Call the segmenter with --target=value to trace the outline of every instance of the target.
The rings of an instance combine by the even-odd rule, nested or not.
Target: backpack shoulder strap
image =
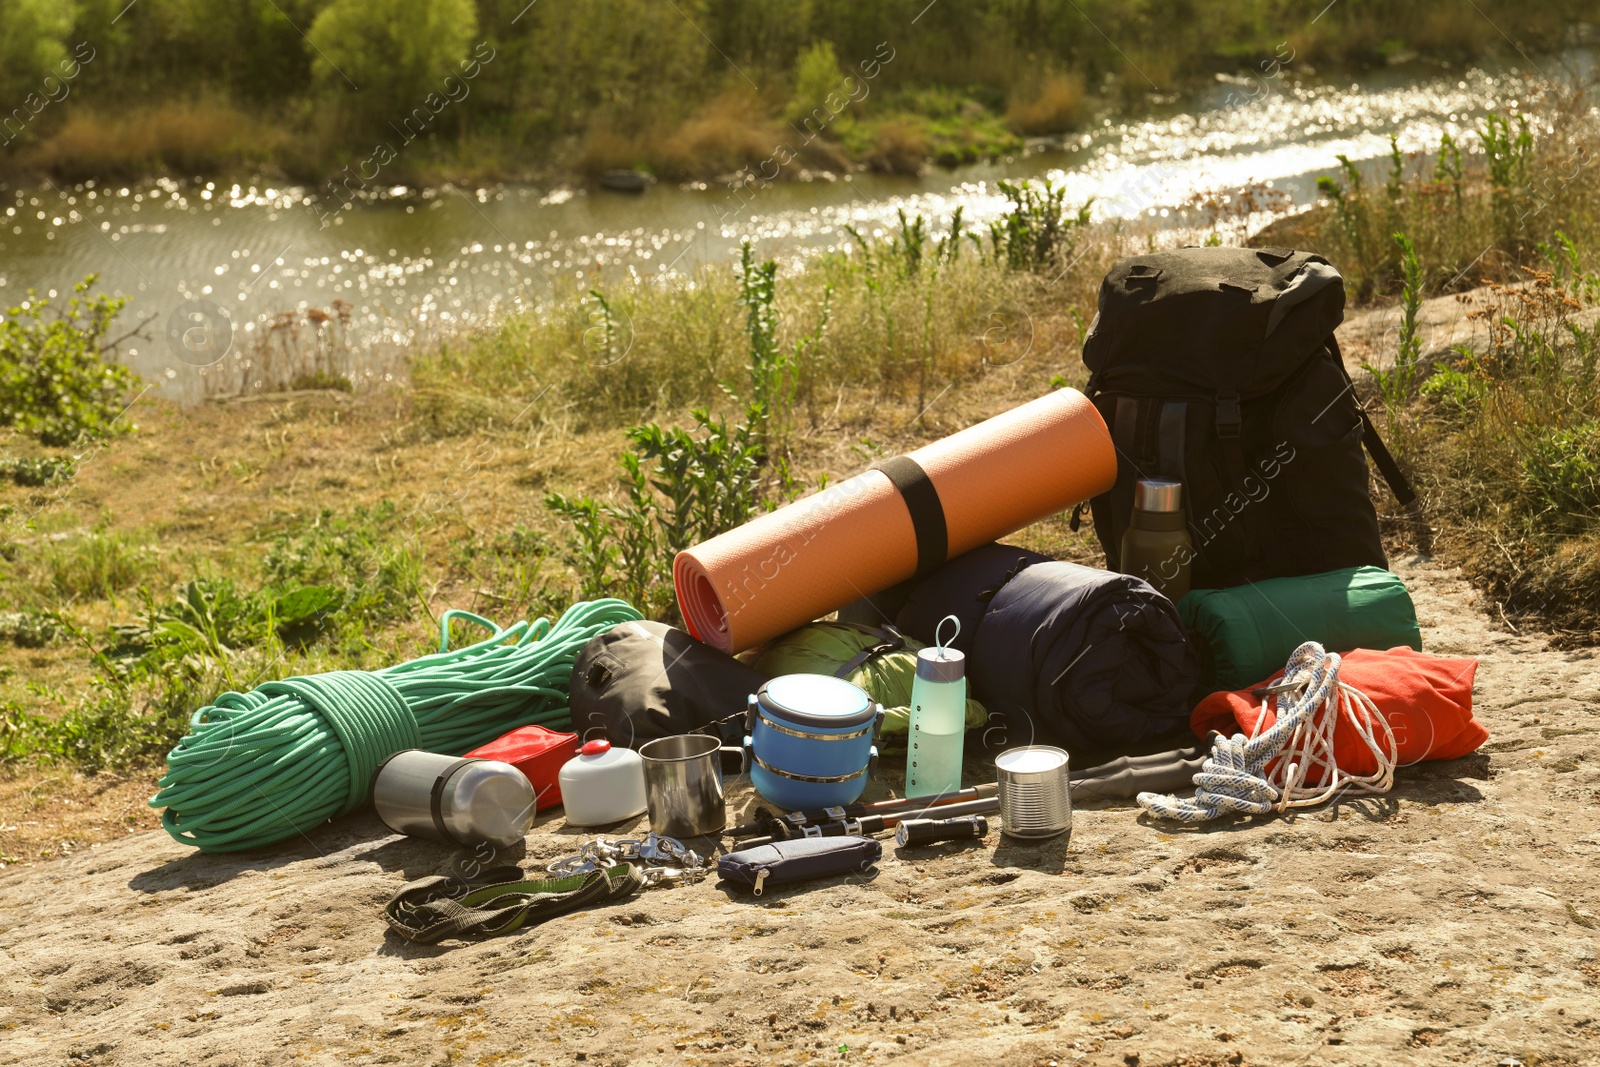
[[[1402,507],[1409,507],[1416,499],[1416,494],[1383,441],[1363,404],[1357,399],[1356,407],[1362,426],[1363,443],[1385,481]],[[1329,347],[1335,362],[1353,393],[1354,383],[1345,367],[1336,337],[1330,336]]]

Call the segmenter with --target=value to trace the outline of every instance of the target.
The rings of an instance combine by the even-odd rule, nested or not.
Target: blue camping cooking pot
[[[785,811],[811,810],[852,803],[861,795],[877,757],[875,734],[883,716],[882,708],[860,688],[840,678],[818,674],[789,674],[771,679],[749,698],[746,723],[749,733],[744,742],[751,752],[750,776],[761,796]]]

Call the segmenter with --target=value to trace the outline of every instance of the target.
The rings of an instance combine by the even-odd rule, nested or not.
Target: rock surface
[[[646,893],[503,938],[418,947],[387,933],[379,912],[401,882],[446,869],[455,859],[444,847],[391,835],[369,813],[340,821],[276,850],[245,856],[199,856],[156,832],[134,835],[71,858],[0,874],[0,1064],[629,1063],[911,1062],[1014,1064],[1582,1064],[1600,1059],[1600,661],[1594,650],[1551,652],[1541,639],[1506,632],[1482,615],[1467,584],[1427,563],[1403,563],[1430,652],[1480,656],[1476,712],[1493,734],[1484,750],[1463,760],[1404,768],[1393,793],[1294,815],[1184,830],[1151,823],[1129,804],[1079,808],[1072,837],[1032,847],[990,837],[979,846],[887,851],[877,873],[754,898],[707,882]],[[526,842],[527,867],[572,851],[580,836],[545,816]],[[735,809],[752,801],[747,784],[736,791]]]

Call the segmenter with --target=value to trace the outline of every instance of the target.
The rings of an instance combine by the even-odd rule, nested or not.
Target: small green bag
[[[1271,579],[1225,589],[1192,590],[1179,602],[1179,615],[1194,640],[1201,664],[1200,693],[1239,689],[1261,682],[1282,669],[1292,652],[1305,641],[1315,640],[1331,651],[1344,652],[1359,648],[1384,650],[1403,645],[1422,651],[1420,631],[1413,603],[1401,578],[1386,570],[1365,566],[1312,575]]]

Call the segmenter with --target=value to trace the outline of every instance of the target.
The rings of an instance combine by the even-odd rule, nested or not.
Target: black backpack
[[[1097,315],[1084,341],[1083,359],[1091,374],[1086,391],[1109,426],[1118,457],[1118,478],[1112,489],[1092,500],[1094,527],[1111,569],[1118,569],[1122,535],[1131,520],[1134,481],[1145,477],[1180,481],[1194,555],[1191,565],[1192,588],[1220,588],[1266,578],[1304,575],[1363,565],[1387,567],[1370,492],[1364,445],[1403,506],[1415,497],[1360,404],[1334,338],[1345,300],[1342,276],[1320,255],[1275,248],[1188,247],[1127,258],[1116,263],[1101,284]]]

